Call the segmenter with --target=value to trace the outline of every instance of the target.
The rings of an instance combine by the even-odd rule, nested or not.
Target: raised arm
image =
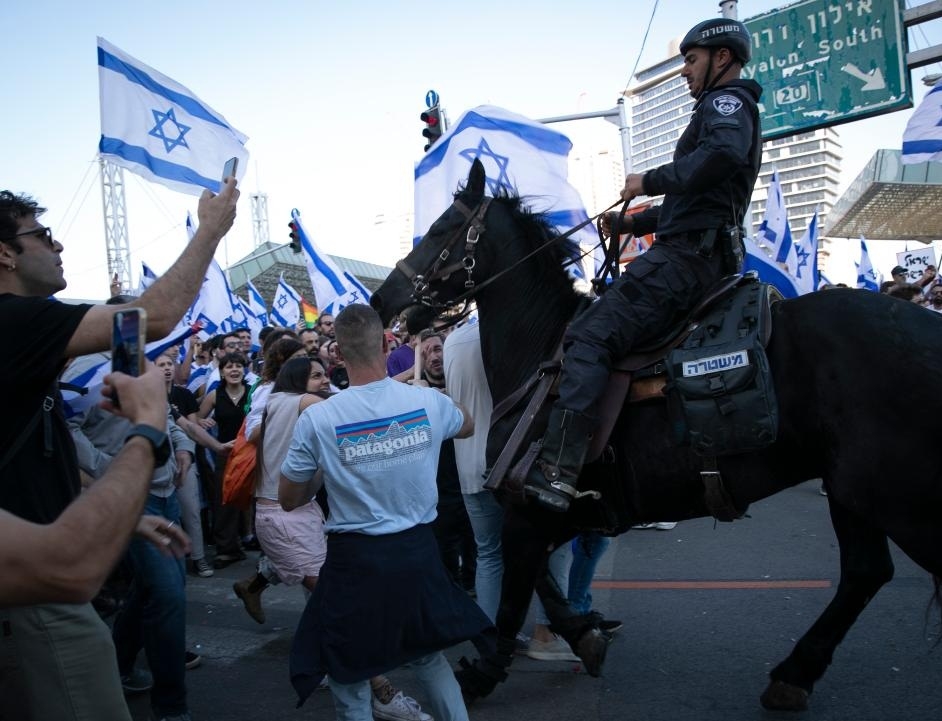
[[[87,312],[70,340],[65,355],[74,357],[105,350],[110,347],[112,318],[117,311],[129,307],[143,307],[147,313],[147,340],[155,340],[165,337],[182,317],[194,299],[201,286],[205,273],[222,238],[232,226],[236,213],[236,205],[239,195],[234,178],[225,178],[223,191],[218,196],[205,189],[200,199],[198,213],[200,225],[195,235],[177,260],[138,300],[126,305],[95,305]]]

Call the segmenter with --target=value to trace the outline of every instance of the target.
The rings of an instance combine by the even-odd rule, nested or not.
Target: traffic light
[[[293,221],[288,223],[290,230],[290,248],[295,253],[300,253],[302,252],[300,236],[298,230],[298,225]]]
[[[429,108],[420,115],[420,118],[426,125],[422,133],[427,140],[424,150],[426,153],[443,134],[442,118],[440,108],[438,104]]]

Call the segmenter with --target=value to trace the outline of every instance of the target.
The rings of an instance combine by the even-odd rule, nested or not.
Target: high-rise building
[[[833,127],[804,132],[796,135],[764,142],[763,147],[763,161],[746,220],[747,231],[755,233],[763,218],[770,179],[774,169],[778,169],[790,226],[795,241],[803,234],[816,208],[818,212],[820,236],[826,234],[826,217],[837,199],[842,154],[837,131]],[[631,105],[631,148],[632,172],[641,173],[669,162],[677,142],[688,122],[694,102],[680,73],[683,61],[676,44],[669,46],[669,57],[637,73],[629,90]],[[824,239],[818,246],[823,260],[827,253]]]

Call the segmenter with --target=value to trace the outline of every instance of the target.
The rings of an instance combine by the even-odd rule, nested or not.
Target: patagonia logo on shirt
[[[432,444],[431,428],[427,412],[423,407],[416,410],[390,417],[336,427],[336,441],[341,464],[347,466],[369,464],[384,467],[398,466],[415,460],[415,455],[426,451]]]

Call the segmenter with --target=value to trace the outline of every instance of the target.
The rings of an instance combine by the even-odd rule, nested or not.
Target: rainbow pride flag
[[[316,306],[312,305],[302,298],[300,305],[304,322],[307,328],[313,328],[317,322],[319,316],[319,312]]]

